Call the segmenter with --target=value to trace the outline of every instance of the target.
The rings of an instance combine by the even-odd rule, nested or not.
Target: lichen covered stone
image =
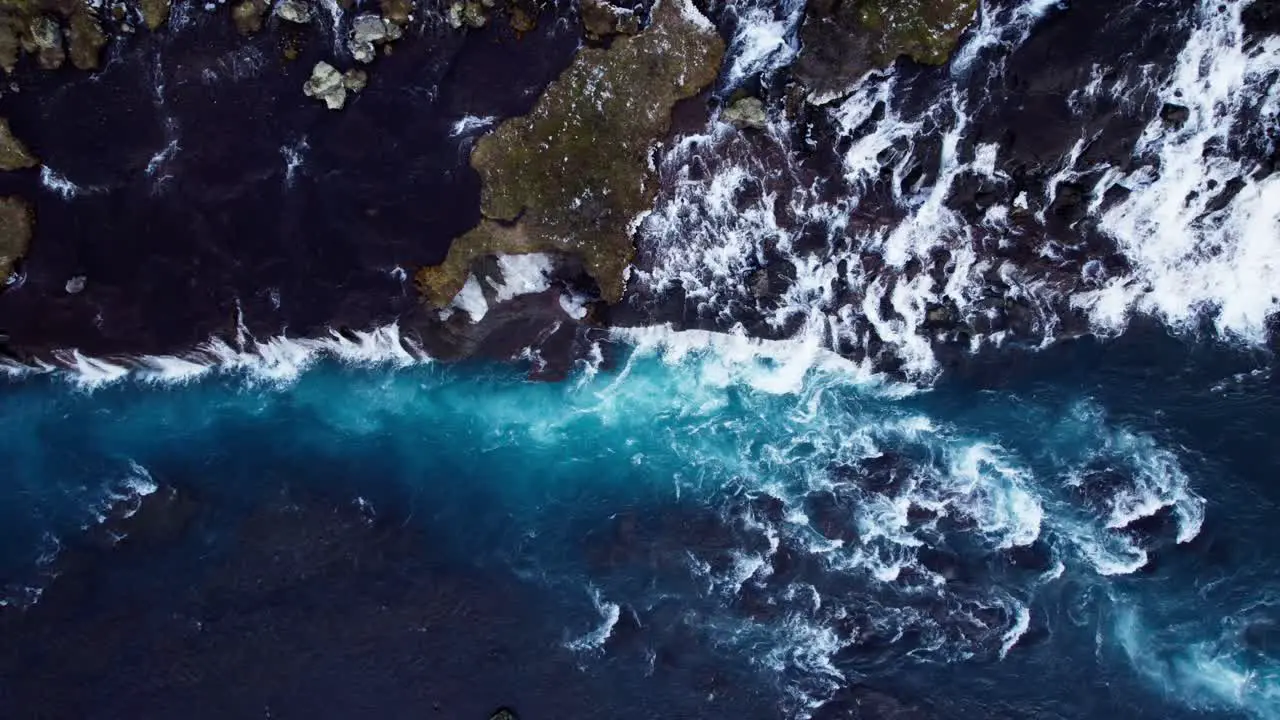
[[[311,23],[314,13],[312,6],[303,0],[283,0],[275,6],[274,14],[282,20],[288,22],[301,25]]]
[[[25,201],[15,197],[2,197],[0,201],[0,289],[9,282],[15,263],[27,253],[32,235],[33,223],[33,215],[30,207]]]
[[[720,114],[720,119],[739,128],[764,129],[768,127],[768,117],[763,103],[759,98],[751,97],[744,97],[724,108]]]
[[[306,96],[315,98],[324,102],[327,108],[331,110],[339,110],[344,106],[348,89],[344,76],[333,66],[327,62],[321,61],[316,64],[308,80],[304,83],[303,91]]]
[[[796,77],[810,92],[810,98],[815,102],[822,103],[844,94],[868,71],[890,65],[901,55],[927,65],[944,64],[976,12],[978,0],[810,0],[800,32],[801,49],[794,67]]]
[[[434,305],[445,306],[463,286],[473,261],[490,254],[546,253],[576,256],[596,281],[606,302],[621,300],[627,271],[634,254],[632,234],[637,218],[650,207],[657,187],[650,161],[651,148],[668,132],[673,105],[681,99],[692,97],[715,80],[724,52],[723,40],[689,0],[661,0],[652,10],[650,27],[637,35],[620,37],[608,49],[583,47],[567,70],[549,86],[528,115],[506,121],[476,143],[470,161],[481,177],[481,223],[454,241],[443,264],[421,269],[415,276],[421,290]]]

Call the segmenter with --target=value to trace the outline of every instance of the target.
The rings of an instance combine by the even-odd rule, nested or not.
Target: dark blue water
[[[128,377],[89,390],[62,376],[14,377],[0,389],[0,572],[10,588],[0,651],[0,699],[19,716],[479,717],[505,703],[527,717],[1280,717],[1275,513],[1280,407],[1267,356],[1138,330],[1111,342],[1084,341],[981,361],[925,392],[887,383],[804,347],[653,334],[613,371],[583,367],[565,383],[531,383],[514,367],[345,363],[317,357],[295,374],[278,365],[210,371],[178,384]]]

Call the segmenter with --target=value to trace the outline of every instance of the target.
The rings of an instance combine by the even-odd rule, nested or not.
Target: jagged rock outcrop
[[[348,42],[348,47],[354,59],[363,63],[370,63],[376,58],[378,48],[402,37],[402,30],[397,24],[376,14],[366,13],[354,18]]]
[[[33,214],[29,205],[20,198],[4,197],[0,199],[0,288],[4,287],[9,280],[15,264],[28,250],[33,228]]]
[[[925,65],[940,65],[946,61],[977,10],[976,0],[809,0],[800,33],[801,50],[793,67],[796,79],[806,88],[810,100],[820,104],[840,96],[869,71],[887,66],[900,56],[907,56]]]
[[[423,268],[415,275],[420,289],[432,304],[444,307],[463,286],[475,260],[491,254],[551,253],[579,258],[607,301],[616,303],[622,297],[627,269],[634,255],[633,222],[650,206],[656,190],[650,162],[651,147],[667,133],[676,101],[694,96],[715,79],[725,48],[715,29],[688,0],[662,0],[653,8],[650,26],[641,33],[617,39],[608,49],[582,48],[571,66],[545,91],[529,115],[508,120],[476,143],[470,161],[482,180],[480,224],[454,241],[442,265]]]

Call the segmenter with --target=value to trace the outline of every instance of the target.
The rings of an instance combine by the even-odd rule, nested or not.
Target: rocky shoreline
[[[1191,111],[1159,100],[1159,87],[1187,33],[1184,8],[1114,10],[1097,1],[1046,10],[1045,19],[1022,19],[1015,4],[987,11],[1008,24],[994,43],[973,36],[993,32],[991,16],[975,27],[972,2],[926,0],[889,11],[873,3],[807,2],[800,8],[790,60],[745,73],[738,65],[746,6],[696,7],[685,0],[633,5],[459,2],[435,7],[385,1],[375,14],[288,0],[270,8],[260,0],[245,0],[230,12],[148,3],[136,11],[153,33],[135,34],[133,10],[111,16],[104,66],[94,74],[43,71],[37,46],[11,75],[20,91],[0,95],[0,115],[9,120],[0,194],[15,198],[0,256],[15,268],[0,299],[0,351],[15,362],[62,362],[59,350],[103,357],[182,354],[209,340],[315,336],[394,323],[434,356],[513,358],[540,344],[549,376],[561,376],[606,327],[663,324],[778,339],[825,315],[824,343],[849,359],[912,378],[922,344],[947,365],[990,343],[1036,345],[1093,331],[1078,299],[1133,271],[1097,218],[1129,192],[1108,173],[1139,171],[1136,142],[1154,117],[1177,129]],[[692,241],[717,212],[763,223],[729,276],[708,280],[694,261],[672,268],[672,252],[704,253]],[[870,134],[892,133],[895,124],[911,131],[889,141],[862,176],[850,175],[846,153]],[[1274,165],[1274,145],[1246,133],[1234,157],[1255,158],[1261,174]],[[534,253],[535,276],[508,278],[503,258]],[[714,184],[732,175],[737,185],[727,206],[713,209]],[[931,231],[938,235],[904,257],[890,246]],[[1269,32],[1264,10],[1253,10],[1250,32]],[[1105,82],[1128,95],[1080,93]],[[1224,208],[1244,182],[1221,189]],[[695,34],[683,41],[664,28],[680,26]]]
[[[333,48],[324,43],[319,6],[282,3],[268,15],[266,4],[251,0],[232,7],[230,26],[187,5],[148,4],[111,15],[106,65],[96,74],[65,77],[23,60],[12,76],[21,91],[0,97],[0,113],[11,119],[12,172],[0,177],[0,192],[32,199],[35,242],[10,241],[16,269],[0,301],[0,341],[11,360],[58,360],[55,352],[73,349],[96,356],[181,353],[212,337],[314,335],[335,328],[363,328],[399,320],[439,356],[501,355],[568,323],[597,327],[612,322],[609,306],[623,302],[622,277],[632,257],[630,233],[658,190],[646,171],[654,145],[666,135],[663,108],[706,88],[719,67],[722,41],[693,5],[615,7],[599,1],[582,7],[464,4],[439,8],[384,4],[380,14],[334,15]],[[520,118],[538,98],[575,116],[591,108],[589,77],[613,63],[618,107],[603,106],[573,134],[586,154],[566,160],[542,199],[510,197],[495,211],[497,174],[483,169],[541,141],[529,132],[556,133],[552,114],[542,127],[476,137],[502,117]],[[579,318],[547,311],[538,297],[518,297],[484,323],[463,316],[437,318],[479,260],[512,249],[548,251],[560,259],[548,284],[599,302]],[[668,76],[703,67],[666,101],[648,97],[635,70],[669,50],[663,17],[708,28],[687,47],[705,55],[698,65],[688,54],[669,56]],[[542,215],[533,241],[506,242],[528,234],[527,207],[561,208],[571,202],[565,182],[598,191],[603,199]],[[743,128],[761,127],[764,105],[742,95],[726,117],[749,107]],[[627,108],[656,103],[651,119],[628,141]],[[292,91],[303,76],[303,93],[336,110],[362,89],[369,96],[330,117]],[[453,242],[474,220],[479,195],[484,238]],[[704,94],[684,116],[706,118],[718,101]],[[334,52],[364,65],[375,59],[368,72],[330,63]],[[529,164],[513,188],[548,170]],[[418,269],[423,304],[406,278]],[[468,118],[485,119],[477,129],[458,132]],[[557,102],[554,78],[563,72],[565,85]],[[409,78],[426,68],[435,83]],[[490,76],[505,82],[478,93]],[[733,19],[716,18],[726,36]],[[428,277],[451,274],[438,288]],[[491,269],[489,287],[503,282]],[[481,170],[479,193],[471,166]],[[138,24],[155,32],[134,36]],[[601,221],[610,228],[585,232]]]

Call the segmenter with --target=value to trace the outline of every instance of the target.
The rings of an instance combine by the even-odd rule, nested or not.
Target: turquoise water
[[[365,518],[425,530],[431,561],[515,583],[539,619],[511,641],[516,655],[559,665],[576,686],[613,673],[630,679],[601,696],[622,714],[633,693],[662,708],[723,706],[764,716],[809,716],[853,685],[899,695],[943,718],[1000,706],[1008,716],[1280,716],[1271,639],[1277,586],[1269,514],[1279,493],[1264,482],[1278,462],[1264,440],[1275,423],[1269,376],[1251,356],[1208,354],[1170,340],[1061,348],[924,390],[885,381],[811,347],[650,332],[637,336],[618,367],[583,365],[566,383],[533,383],[513,367],[339,361],[320,352],[286,371],[251,362],[159,383],[131,375],[88,389],[59,374],[7,380],[0,405],[0,452],[7,463],[0,489],[0,563],[14,606],[56,591],[59,549],[110,514],[165,486],[196,494],[208,511],[171,577],[159,579],[155,614],[166,612],[165,587],[189,588],[256,509],[284,498],[322,497]],[[736,679],[708,692],[652,676],[676,646]],[[1155,350],[1165,354],[1163,376],[1144,369]]]

